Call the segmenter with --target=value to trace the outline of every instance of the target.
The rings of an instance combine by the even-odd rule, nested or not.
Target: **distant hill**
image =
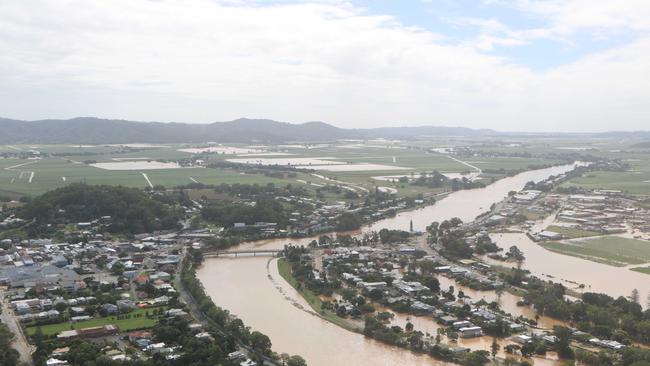
[[[146,122],[81,117],[65,120],[50,120],[24,121],[0,118],[0,144],[95,144],[140,142],[145,143],[206,142],[210,141],[221,142],[248,142],[257,141],[265,143],[279,143],[291,141],[325,141],[339,139],[391,138],[405,139],[426,136],[477,136],[494,134],[494,131],[452,127],[401,127],[366,129],[343,129],[321,122],[310,122],[299,124],[293,124],[264,119],[239,119],[231,121],[202,124]]]

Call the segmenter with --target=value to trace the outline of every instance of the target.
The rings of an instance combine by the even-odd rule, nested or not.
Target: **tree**
[[[490,350],[491,350],[491,354],[493,359],[495,358],[500,348],[500,346],[497,341],[496,337],[493,337],[493,338]]]
[[[0,323],[0,365],[5,366],[14,365],[18,365],[19,353],[15,349],[11,347],[11,343],[14,337],[14,335],[5,324]]]
[[[295,356],[291,356],[287,361],[287,366],[306,366],[307,364],[306,362],[302,357],[298,355],[293,355]]]
[[[251,346],[257,350],[265,354],[269,354],[271,350],[272,343],[269,337],[258,331],[252,331],[250,338]]]
[[[409,320],[405,326],[405,330],[408,332],[412,332],[414,329],[414,325]]]
[[[556,350],[559,356],[565,358],[574,358],[574,353],[570,346],[572,332],[569,328],[560,326],[554,326],[554,333],[557,338],[555,345]]]
[[[639,304],[640,299],[639,298],[639,293],[638,289],[634,288],[631,293],[630,300],[634,303]]]
[[[490,362],[489,356],[490,354],[489,352],[482,350],[477,350],[479,351],[474,351],[467,353],[463,361],[463,365],[468,366],[482,366]]]
[[[517,262],[521,262],[525,260],[525,257],[523,252],[515,245],[514,245],[509,248],[509,250],[506,254],[507,257],[516,260]]]

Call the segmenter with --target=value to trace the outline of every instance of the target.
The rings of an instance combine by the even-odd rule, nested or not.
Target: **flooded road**
[[[267,257],[256,257],[224,258],[207,258],[197,273],[207,292],[218,306],[228,309],[243,320],[247,325],[268,335],[273,343],[273,349],[280,353],[301,354],[311,366],[342,365],[441,365],[445,364],[426,355],[419,355],[375,341],[327,322],[312,314],[308,305],[291,286],[279,276],[275,262]],[[394,217],[379,221],[361,229],[365,232],[384,228],[408,230],[412,219],[415,230],[423,230],[432,222],[458,217],[467,222],[489,209],[492,204],[501,201],[512,190],[518,191],[529,181],[541,181],[549,176],[563,173],[572,169],[572,164],[540,170],[527,172],[501,180],[485,188],[455,192],[438,201],[435,205],[411,211],[401,213]],[[286,244],[307,245],[317,237],[297,239],[275,239],[241,244],[238,249],[261,247],[268,249],[282,249]],[[500,300],[505,311],[534,318],[531,308],[516,307],[518,297],[504,293]],[[429,317],[412,317],[417,330],[434,334],[438,325]],[[459,345],[464,344],[474,349],[489,349],[491,338],[484,338],[459,341]],[[476,300],[484,297],[488,302],[495,298],[497,294],[463,289],[465,293]],[[535,359],[536,365],[555,364],[553,360]],[[397,324],[405,322],[407,315],[400,315],[394,320]],[[444,277],[439,278],[444,284]]]

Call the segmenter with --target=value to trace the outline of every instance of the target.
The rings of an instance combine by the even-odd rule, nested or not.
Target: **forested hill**
[[[19,215],[23,218],[29,220],[35,220],[35,226],[50,224],[61,224],[87,222],[98,219],[104,216],[110,216],[107,227],[108,232],[128,234],[144,233],[159,230],[176,229],[181,216],[168,199],[164,201],[155,196],[151,197],[146,193],[138,189],[119,186],[91,185],[77,183],[61,188],[55,189],[35,198],[21,209]]]
[[[406,127],[363,129],[343,129],[321,122],[310,122],[299,124],[293,124],[264,119],[239,119],[227,122],[217,122],[209,124],[168,123],[154,122],[141,122],[83,117],[65,120],[55,120],[23,121],[0,118],[0,144],[91,144],[134,143],[217,142],[248,142],[279,143],[291,141],[323,141],[340,139],[387,138],[409,138],[425,136],[474,136],[495,133],[489,130],[474,130],[466,128],[448,127]]]

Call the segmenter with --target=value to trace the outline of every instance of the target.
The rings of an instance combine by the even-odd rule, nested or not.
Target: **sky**
[[[418,125],[457,126],[514,131],[575,131],[650,130],[650,0],[367,0],[349,1],[173,0],[0,0],[0,113],[2,117],[28,120],[89,116],[146,121],[172,121],[198,123],[232,120],[240,117],[273,119],[288,122],[323,121],[341,127],[413,126]]]

